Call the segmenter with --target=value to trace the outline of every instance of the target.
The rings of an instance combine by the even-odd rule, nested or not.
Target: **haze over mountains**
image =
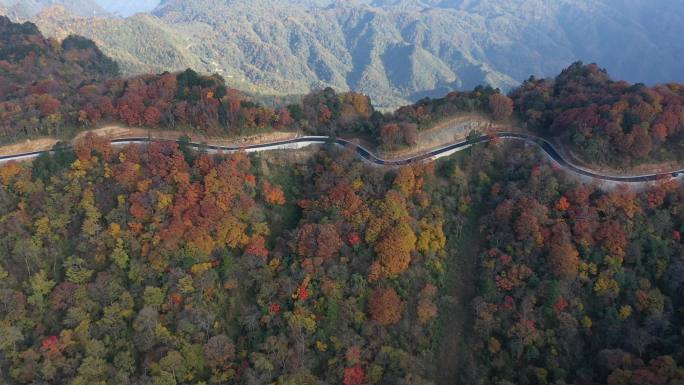
[[[21,19],[33,17],[47,7],[56,6],[62,6],[69,12],[75,15],[84,16],[93,16],[98,15],[103,16],[107,13],[104,8],[100,7],[94,0],[0,0],[0,11],[6,15],[17,19]]]
[[[46,8],[54,6],[62,6],[69,12],[75,15],[82,16],[129,16],[136,13],[151,11],[159,4],[159,0],[0,0],[0,11],[7,15],[13,16],[16,18],[30,18]]]
[[[392,107],[426,96],[439,96],[453,89],[468,89],[483,83],[507,89],[532,76],[550,76],[574,61],[598,62],[618,78],[649,83],[683,80],[684,42],[680,38],[684,32],[684,2],[680,0],[515,0],[497,1],[475,0],[386,0],[339,2],[323,0],[164,0],[150,13],[138,14],[128,18],[104,17],[94,11],[76,12],[67,3],[65,9],[50,8],[32,17],[46,35],[62,38],[73,33],[91,38],[111,57],[118,61],[124,73],[173,71],[191,67],[201,72],[218,72],[241,88],[276,93],[305,93],[311,89],[329,86],[344,90],[351,89],[369,94],[380,107]],[[101,0],[100,4],[112,9],[113,4],[121,4],[124,15],[131,11],[124,3]],[[59,1],[32,0],[48,6]],[[0,0],[2,6],[13,0]]]

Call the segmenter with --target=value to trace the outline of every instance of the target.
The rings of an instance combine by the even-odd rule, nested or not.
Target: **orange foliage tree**
[[[575,247],[569,242],[564,242],[562,243],[552,245],[549,256],[552,267],[555,274],[560,277],[566,277],[571,278],[577,275],[578,268],[580,260],[579,259],[579,254]]]
[[[371,317],[374,321],[383,326],[388,326],[397,323],[401,318],[404,307],[404,304],[401,299],[393,288],[378,288],[372,292],[369,302],[369,309]]]
[[[338,252],[343,244],[338,232],[334,225],[330,224],[319,224],[307,223],[299,229],[297,235],[296,250],[297,254],[306,257],[317,257],[325,259],[329,258]]]
[[[282,190],[279,186],[272,185],[269,181],[262,181],[262,191],[265,201],[270,204],[277,205],[283,205],[286,201],[285,196]]]

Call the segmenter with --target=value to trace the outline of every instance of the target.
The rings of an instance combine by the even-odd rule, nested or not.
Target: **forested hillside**
[[[30,161],[0,161],[0,385],[684,385],[684,181],[656,171],[684,161],[684,84],[671,82],[653,86],[613,79],[598,64],[573,63],[553,79],[528,75],[555,73],[579,56],[600,59],[620,76],[650,82],[681,79],[683,9],[677,1],[489,0],[162,0],[154,12],[123,19],[101,9],[127,12],[149,4],[103,0],[0,0],[0,41],[0,145],[18,144],[5,153],[26,151],[42,137],[61,142]],[[530,144],[492,136],[449,157],[397,167],[363,162],[353,146],[335,147],[334,137],[347,137],[386,157],[428,153],[424,136],[439,136],[446,143],[500,131],[544,137],[572,163],[598,170],[647,168],[659,180],[626,186],[586,184]],[[189,144],[189,134],[210,141],[267,133],[271,136],[328,135],[329,143],[298,149],[224,153]],[[115,145],[87,130],[108,126],[160,130],[168,140]],[[255,97],[234,87],[243,85],[277,92],[300,92],[302,97]],[[10,21],[34,17],[54,39],[44,36],[35,24]],[[271,146],[267,134],[253,140]],[[490,85],[514,86],[509,92]],[[477,126],[487,132],[463,132]],[[385,108],[405,103],[390,113]]]
[[[292,164],[271,157],[215,156],[192,152],[171,143],[117,148],[90,136],[70,151],[44,156],[32,164],[10,164],[0,167],[0,261],[0,372],[4,381],[17,384],[44,382],[56,384],[226,384],[315,384],[319,381],[350,385],[403,381],[423,383],[432,376],[430,354],[445,260],[444,210],[430,199],[427,186],[434,180],[432,166],[407,168],[392,176],[368,169],[347,154],[321,152],[308,161]]]
[[[355,92],[338,93],[330,88],[312,92],[298,101],[273,107],[261,105],[243,93],[229,87],[220,75],[204,76],[191,70],[157,75],[142,75],[128,79],[117,77],[117,65],[99,51],[93,42],[80,37],[69,37],[61,43],[44,38],[32,24],[15,24],[2,17],[0,27],[4,39],[0,46],[0,127],[4,133],[0,141],[10,142],[21,138],[48,135],[65,138],[81,129],[112,123],[155,128],[168,128],[217,136],[271,130],[300,130],[312,134],[361,136],[391,151],[414,145],[419,131],[461,113],[474,112],[490,115],[492,119],[506,121],[512,116],[527,128],[547,138],[559,141],[581,161],[594,165],[626,167],[649,162],[680,161],[684,155],[684,96],[681,83],[670,83],[653,87],[612,80],[606,71],[595,65],[573,64],[554,79],[531,78],[512,91],[510,99],[491,87],[476,87],[472,92],[453,92],[441,98],[423,100],[384,114],[377,112],[369,97]]]
[[[684,383],[684,184],[666,178],[638,192],[621,186],[608,192],[582,183],[546,161],[534,146],[495,140],[439,161],[394,169],[368,166],[352,150],[329,146],[284,152],[213,154],[189,148],[185,140],[113,147],[107,139],[89,135],[28,162],[0,164],[0,383],[72,385],[276,384],[281,385],[418,385],[527,384],[680,385]],[[538,133],[588,163],[612,166],[681,159],[684,155],[684,93],[676,82],[652,87],[613,80],[596,65],[573,64],[554,79],[531,78],[508,95],[487,85],[418,101],[387,114],[377,111],[366,94],[323,88],[296,100],[265,106],[228,85],[221,75],[203,75],[192,70],[119,77],[118,66],[86,38],[46,39],[32,23],[17,24],[0,17],[0,143],[46,135],[68,140],[78,131],[110,124],[222,136],[276,130],[356,138],[390,151],[415,146],[418,133],[463,114]],[[416,1],[400,1],[392,6],[415,11]]]
[[[111,124],[180,130],[214,136],[226,136],[272,130],[297,130],[311,134],[361,137],[387,150],[397,150],[415,145],[418,132],[458,115],[473,112],[505,123],[518,124],[548,139],[560,142],[565,150],[579,161],[595,166],[607,165],[625,168],[644,163],[680,161],[684,158],[684,93],[681,83],[669,83],[652,87],[614,80],[596,64],[585,65],[580,62],[571,65],[555,78],[539,79],[532,77],[510,93],[510,98],[497,89],[479,86],[468,92],[452,92],[440,98],[426,98],[388,113],[378,112],[368,96],[354,92],[339,93],[330,88],[312,91],[305,97],[263,105],[244,93],[230,87],[220,75],[205,76],[189,69],[181,72],[139,76],[128,78],[119,77],[116,63],[104,55],[93,42],[81,37],[71,36],[60,42],[44,38],[32,23],[17,24],[0,17],[0,75],[0,142],[8,143],[19,139],[44,135],[68,138],[80,130]]]
[[[554,79],[530,79],[512,93],[517,112],[528,127],[536,130],[548,137],[559,138],[563,144],[577,153],[581,159],[595,165],[606,164],[624,166],[645,162],[680,160],[684,159],[684,88],[678,82],[649,87],[644,85],[612,80],[606,71],[595,64],[587,65],[575,63]]]
[[[208,155],[167,143],[112,148],[106,141],[90,136],[77,143],[73,150],[61,150],[30,163],[0,165],[0,359],[2,381],[13,384],[226,384],[436,384],[441,358],[447,367],[460,362],[448,384],[538,384],[677,385],[684,381],[682,323],[684,284],[682,246],[684,187],[678,182],[665,182],[639,194],[625,189],[607,193],[574,182],[544,162],[535,149],[494,143],[439,162],[389,171],[365,166],[351,154],[333,148],[294,158],[283,155]],[[477,254],[473,275],[481,280],[474,299],[446,291],[449,280],[464,278],[457,268],[467,252]],[[462,251],[458,237],[471,216],[480,215],[482,243]],[[444,324],[441,315],[461,300],[474,323]],[[465,339],[446,358],[435,356],[444,340],[457,337],[453,327],[464,328]]]
[[[103,54],[92,41],[78,36],[71,36],[61,42],[51,39],[45,38],[33,23],[13,23],[8,18],[0,16],[0,60],[1,66],[0,90],[2,97],[13,97],[18,90],[39,82],[65,83],[70,87],[76,86],[83,82],[112,79],[118,75],[118,65]]]
[[[481,181],[476,195],[482,199],[482,243],[479,255],[479,295],[471,302],[475,317],[469,348],[475,363],[464,383],[523,384],[599,384],[618,385],[663,384],[672,385],[684,383],[684,263],[682,242],[684,198],[684,186],[679,182],[666,180],[639,193],[626,187],[605,193],[590,185],[578,184],[544,163],[536,151],[516,153],[505,147],[490,154],[483,152],[482,157],[494,159],[487,174],[475,177]],[[458,168],[453,175],[462,175]]]
[[[45,135],[67,138],[80,130],[107,124],[121,124],[130,126],[181,130],[215,136],[223,136],[270,130],[300,130],[312,134],[334,135],[339,134],[361,136],[391,149],[413,145],[418,131],[460,112],[475,111],[486,113],[490,110],[490,97],[496,94],[505,103],[508,99],[492,88],[478,87],[473,93],[454,92],[441,99],[427,100],[399,109],[393,114],[382,114],[376,111],[367,96],[355,92],[338,93],[329,88],[312,92],[296,103],[272,107],[261,105],[237,90],[227,87],[223,78],[217,75],[206,76],[189,69],[178,73],[164,73],[157,75],[142,75],[128,79],[117,77],[117,65],[102,54],[92,41],[74,35],[60,43],[43,37],[32,23],[15,24],[2,17],[0,27],[3,40],[0,44],[0,118],[1,142],[11,142],[24,138]],[[510,116],[511,110],[494,113]]]
[[[553,76],[568,64],[577,60],[601,63],[619,78],[633,82],[642,81],[650,84],[684,80],[680,68],[684,57],[683,28],[684,8],[678,0],[521,0],[417,1],[243,0],[168,0],[150,13],[125,19],[105,17],[85,18],[51,10],[32,19],[50,36],[63,37],[73,33],[83,35],[96,41],[108,55],[118,61],[127,75],[193,68],[201,72],[221,74],[232,83],[264,92],[306,94],[310,89],[331,86],[341,91],[352,90],[368,94],[381,109],[392,109],[427,96],[439,96],[453,90],[469,90],[480,84],[487,84],[507,90],[525,80],[531,74],[538,77]]]

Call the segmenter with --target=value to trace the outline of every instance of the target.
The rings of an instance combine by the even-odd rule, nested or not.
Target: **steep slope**
[[[55,134],[57,128],[78,117],[78,110],[74,111],[70,97],[77,95],[80,88],[88,84],[113,78],[118,75],[118,65],[102,53],[91,40],[75,36],[68,37],[61,42],[43,37],[37,27],[31,23],[15,24],[5,17],[0,16],[0,126],[2,130],[1,140],[5,142],[21,136],[37,132]],[[71,112],[71,115],[60,113],[60,109]]]
[[[145,14],[139,14],[126,19],[94,18],[73,17],[62,7],[51,7],[40,13],[36,19],[40,23],[41,29],[46,35],[62,39],[76,31],[86,31],[88,36],[94,40],[103,50],[107,55],[115,59],[120,65],[123,73],[134,74],[150,72],[162,72],[166,70],[178,70],[188,68],[201,68],[201,61],[185,49],[187,42],[178,34],[155,17]],[[106,36],[116,36],[115,40]],[[149,58],[155,58],[154,62],[150,62]]]
[[[69,36],[60,43],[51,39],[44,38],[36,26],[30,23],[17,24],[11,22],[7,17],[0,16],[0,76],[0,96],[4,97],[15,90],[25,87],[36,81],[47,82],[55,80],[68,84],[77,84],[85,80],[110,78],[118,74],[118,65],[103,54],[92,41],[76,36]]]
[[[244,79],[226,75],[222,68],[207,61],[204,54],[190,49],[194,46],[194,39],[189,38],[175,27],[167,24],[152,15],[141,13],[128,18],[115,18],[97,17],[87,18],[70,15],[63,7],[51,7],[46,9],[33,19],[45,34],[60,39],[79,31],[97,43],[104,53],[116,61],[124,74],[131,75],[169,71],[175,72],[194,67],[206,73],[220,73],[226,77],[226,83],[243,91],[276,93],[262,86],[256,87],[254,82],[248,82]]]
[[[60,36],[79,31],[99,43],[107,54],[119,61],[127,74],[145,71],[180,70],[189,66],[205,72],[216,72],[237,83],[242,81],[256,85],[263,91],[306,93],[311,89],[331,86],[341,89],[353,89],[370,94],[379,106],[397,106],[409,99],[440,94],[458,87],[468,88],[484,82],[508,88],[518,81],[494,70],[469,53],[463,54],[450,41],[454,39],[448,31],[434,31],[426,26],[434,24],[445,26],[452,22],[437,12],[421,14],[359,6],[339,6],[309,10],[280,4],[269,6],[270,14],[263,13],[264,4],[233,3],[229,8],[222,2],[204,1],[200,3],[167,2],[158,8],[154,17],[137,16],[121,20],[71,17],[64,14],[44,13],[35,20],[48,35]],[[460,61],[456,66],[452,62],[454,58]]]

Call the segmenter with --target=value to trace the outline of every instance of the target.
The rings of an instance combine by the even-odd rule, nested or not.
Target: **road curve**
[[[684,170],[663,173],[623,176],[606,175],[579,167],[565,159],[561,155],[551,143],[544,139],[533,135],[522,133],[502,132],[494,134],[480,136],[455,143],[418,155],[407,158],[387,160],[383,159],[364,147],[345,139],[322,136],[305,136],[292,139],[246,146],[228,146],[208,145],[192,142],[188,144],[195,148],[200,148],[208,150],[229,152],[244,151],[250,152],[303,147],[314,144],[335,144],[340,146],[353,148],[359,157],[373,164],[384,166],[401,166],[434,159],[448,155],[476,144],[485,143],[496,139],[519,140],[538,146],[553,160],[565,169],[578,175],[604,181],[624,183],[642,183],[684,176]],[[53,150],[47,150],[4,156],[0,156],[0,163],[16,160],[18,161],[31,159]],[[115,145],[134,144],[142,144],[152,141],[165,141],[141,137],[132,137],[134,138],[115,139],[110,142]]]

